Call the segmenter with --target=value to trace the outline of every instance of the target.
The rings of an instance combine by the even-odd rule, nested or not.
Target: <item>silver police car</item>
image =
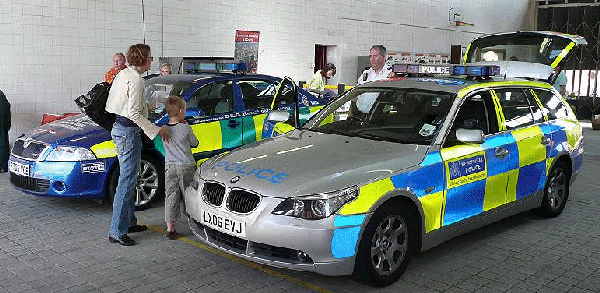
[[[250,144],[207,160],[198,168],[191,186],[185,192],[186,211],[191,229],[203,242],[243,258],[274,266],[315,272],[326,275],[353,275],[357,280],[384,287],[397,280],[406,268],[412,255],[458,235],[520,212],[533,209],[549,217],[559,216],[567,202],[570,186],[579,172],[584,154],[582,129],[569,106],[552,86],[544,82],[493,77],[501,70],[498,66],[405,65],[393,66],[397,74],[417,76],[364,84],[353,89],[318,112],[302,127],[277,137]],[[290,118],[288,112],[269,113],[269,121],[282,122]]]

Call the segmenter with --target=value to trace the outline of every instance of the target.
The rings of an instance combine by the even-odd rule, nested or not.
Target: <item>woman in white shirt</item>
[[[146,230],[147,226],[137,224],[137,220],[134,214],[135,206],[136,183],[140,165],[142,144],[141,135],[142,130],[151,140],[158,134],[165,140],[169,139],[169,131],[167,127],[158,127],[147,119],[148,109],[143,95],[144,89],[144,83],[141,74],[149,70],[152,60],[150,47],[145,44],[137,44],[130,47],[127,53],[128,67],[120,71],[114,78],[106,105],[107,112],[116,114],[116,120],[111,131],[111,135],[116,147],[120,170],[119,179],[113,201],[113,214],[109,234],[109,242],[128,246],[134,245],[135,241],[128,237],[127,233],[140,232]]]

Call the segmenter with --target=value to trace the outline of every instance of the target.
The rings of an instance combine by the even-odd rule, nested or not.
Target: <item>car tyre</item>
[[[541,214],[548,217],[555,217],[561,214],[565,207],[569,193],[569,179],[564,167],[562,164],[558,164],[552,168],[548,174],[544,189],[544,194],[541,207],[536,210]]]
[[[135,204],[136,210],[144,210],[148,208],[159,199],[164,197],[164,167],[154,158],[146,154],[142,154],[140,165],[140,171],[138,175],[136,187],[136,195]],[[115,168],[111,174],[108,183],[108,192],[107,199],[112,203],[118,182],[119,174],[119,167],[117,163]]]
[[[355,280],[378,287],[386,286],[396,281],[403,273],[416,249],[418,233],[416,227],[415,218],[410,211],[405,206],[388,203],[377,210],[367,225],[362,236],[358,249],[353,275]]]

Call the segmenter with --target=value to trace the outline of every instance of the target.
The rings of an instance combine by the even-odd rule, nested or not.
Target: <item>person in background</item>
[[[123,53],[116,53],[113,57],[113,66],[105,75],[105,82],[112,84],[113,81],[115,77],[119,72],[127,67],[126,64],[126,59]]]
[[[566,87],[568,79],[565,73],[562,69],[562,68],[564,64],[564,60],[560,62],[559,62],[555,68],[549,79],[549,83],[552,84],[555,89],[564,97],[566,94]]]
[[[160,74],[163,75],[168,75],[172,73],[171,70],[171,64],[169,63],[165,63],[161,65],[161,70]]]
[[[120,172],[117,186],[113,201],[113,213],[109,233],[109,242],[129,246],[134,245],[135,241],[128,237],[127,233],[141,232],[148,228],[144,225],[138,225],[134,214],[135,206],[136,184],[140,166],[142,143],[142,131],[152,140],[158,135],[165,141],[170,140],[170,129],[166,126],[158,127],[147,119],[148,110],[146,102],[143,96],[144,90],[144,81],[141,75],[150,69],[152,60],[150,47],[145,44],[131,45],[127,53],[128,67],[122,70],[116,75],[107,100],[105,108],[107,112],[116,114],[116,119],[111,132],[111,136],[116,146]]]
[[[370,55],[369,55],[371,67],[363,72],[359,77],[357,84],[363,84],[370,81],[374,81],[388,78],[392,76],[392,70],[390,66],[386,64],[387,54],[386,48],[382,45],[373,45],[370,49]]]
[[[192,154],[191,148],[198,147],[199,142],[189,125],[184,120],[186,111],[185,102],[182,98],[175,96],[171,96],[166,99],[165,107],[169,117],[169,121],[166,125],[170,128],[171,140],[164,142],[165,158],[165,220],[167,227],[166,237],[172,240],[176,239],[178,235],[173,224],[180,217],[180,206],[184,205],[183,194],[185,190],[191,182],[195,171],[196,163]]]
[[[9,141],[8,133],[11,127],[11,119],[10,104],[7,99],[3,92],[0,89],[0,173],[5,173],[8,169],[8,161],[10,152]]]
[[[315,72],[308,84],[308,88],[320,91],[324,91],[325,89],[326,82],[328,78],[332,78],[336,73],[336,68],[334,64],[332,63],[327,63],[322,69]]]
[[[363,72],[359,77],[357,84],[360,85],[368,82],[390,78],[393,74],[391,67],[386,63],[387,55],[387,49],[382,45],[373,45],[370,49],[370,55],[369,55],[371,67]],[[350,114],[353,116],[364,118],[370,110],[378,95],[368,94],[364,94],[357,97],[356,100],[351,101],[350,110]]]

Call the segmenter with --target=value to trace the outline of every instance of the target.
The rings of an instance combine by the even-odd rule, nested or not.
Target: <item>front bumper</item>
[[[197,191],[189,187],[185,192],[186,213],[191,230],[204,242],[218,249],[247,260],[276,267],[305,271],[310,271],[325,275],[350,275],[354,268],[356,241],[347,241],[352,255],[343,257],[335,256],[335,249],[332,244],[340,241],[333,240],[335,231],[345,229],[334,226],[333,216],[326,219],[315,221],[309,221],[291,217],[270,214],[272,210],[282,200],[274,198],[263,198],[257,208],[251,213],[244,215],[228,212],[208,204],[201,200]],[[217,212],[235,220],[246,223],[245,237],[239,237],[217,230],[206,225],[201,222],[202,210]],[[360,229],[360,225],[351,229]]]
[[[82,162],[44,162],[25,160],[11,155],[9,162],[14,162],[20,164],[29,166],[29,176],[25,176],[10,172],[10,181],[16,188],[24,192],[41,196],[67,197],[90,198],[100,198],[104,196],[107,179],[114,159],[104,159]]]

